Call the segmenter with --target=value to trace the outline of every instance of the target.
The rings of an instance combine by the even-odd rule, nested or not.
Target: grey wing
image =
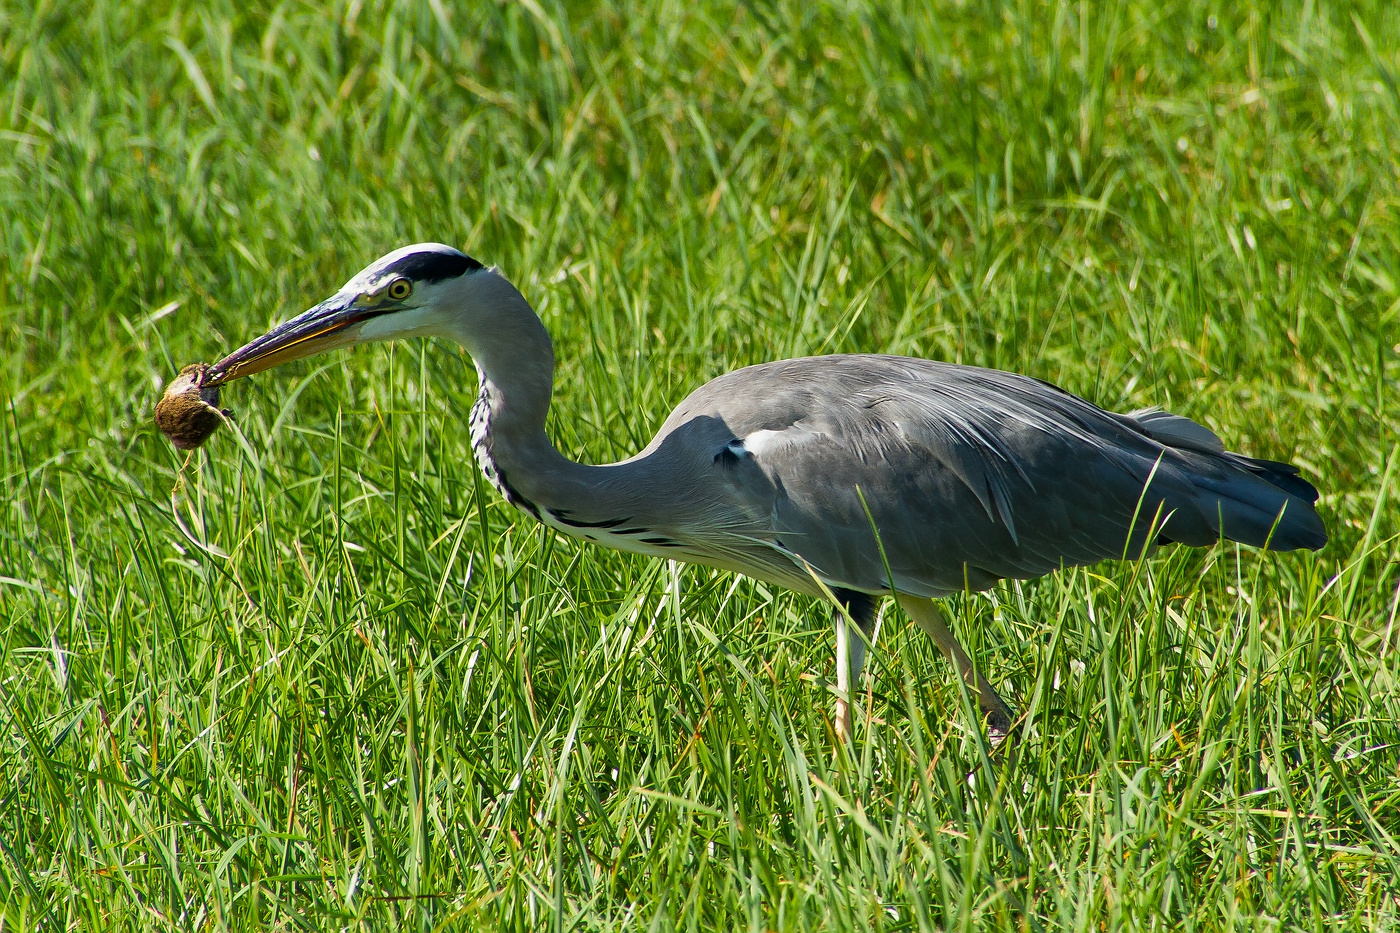
[[[1156,411],[1135,416],[1112,414],[1048,384],[1009,373],[896,357],[840,356],[791,360],[737,371],[710,384],[681,406],[673,420],[707,409],[733,429],[733,441],[716,461],[737,488],[761,489],[771,503],[772,544],[799,556],[830,584],[873,592],[887,589],[886,560],[898,591],[931,596],[987,587],[1001,578],[1033,578],[1065,566],[1136,554],[1151,542],[1172,541],[1201,545],[1226,537],[1281,549],[1322,546],[1326,535],[1310,504],[1317,494],[1290,467],[1228,453],[1210,431],[1186,419]]]

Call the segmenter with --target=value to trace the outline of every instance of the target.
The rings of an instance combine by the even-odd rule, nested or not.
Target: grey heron
[[[890,594],[934,640],[975,694],[994,741],[1007,736],[1014,716],[956,640],[934,599],[1008,579],[1031,579],[1067,566],[1137,555],[1162,542],[1204,547],[1225,539],[1282,550],[1322,548],[1328,536],[1313,506],[1318,493],[1291,465],[1230,453],[1215,434],[1196,422],[1161,411],[1115,414],[1040,380],[995,370],[889,355],[832,355],[764,363],[726,373],[682,400],[644,450],[618,463],[585,466],[560,455],[545,432],[556,366],[550,335],[526,299],[502,274],[449,246],[425,242],[395,250],[367,266],[334,295],[230,354],[207,371],[208,388],[330,349],[366,342],[425,336],[453,339],[467,350],[479,370],[479,394],[470,416],[471,443],[485,477],[510,504],[560,533],[617,549],[733,571],[837,603],[836,730],[843,740],[851,736],[851,701],[880,601]]]

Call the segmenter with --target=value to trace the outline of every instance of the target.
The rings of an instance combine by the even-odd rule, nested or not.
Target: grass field
[[[1400,928],[1400,12],[1394,3],[1023,2],[640,3],[282,3],[251,14],[236,3],[17,0],[0,16],[0,930],[1381,930]],[[1018,370],[1120,409],[1156,404],[1204,421],[1242,452],[1300,463],[1333,536],[1320,554],[1166,549],[1141,565],[1112,563],[948,601],[962,639],[1024,718],[1015,758],[991,767],[956,682],[931,642],[894,611],[884,617],[859,739],[848,757],[832,740],[830,610],[740,578],[587,548],[543,530],[502,503],[475,473],[465,424],[476,374],[456,347],[415,343],[335,354],[229,387],[236,422],[185,465],[150,423],[160,386],[185,362],[212,359],[321,298],[382,251],[421,239],[445,240],[503,268],[542,313],[561,359],[551,433],[565,454],[598,462],[634,453],[687,391],[737,365],[804,353],[888,351]]]

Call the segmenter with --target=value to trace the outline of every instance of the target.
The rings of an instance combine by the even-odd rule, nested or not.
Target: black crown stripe
[[[422,251],[409,254],[397,260],[384,269],[384,273],[404,276],[415,282],[433,282],[460,276],[469,271],[476,271],[484,268],[483,264],[469,256],[459,252]]]

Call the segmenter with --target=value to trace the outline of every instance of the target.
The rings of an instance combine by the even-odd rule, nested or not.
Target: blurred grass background
[[[1390,929],[1400,923],[1397,637],[1400,437],[1400,10],[1390,3],[1022,2],[630,3],[206,3],[21,0],[0,11],[0,930],[329,929],[703,930]],[[1118,409],[1156,404],[1203,421],[1247,454],[1294,461],[1319,488],[1333,541],[1319,555],[1167,550],[1142,566],[1109,564],[951,601],[958,631],[1026,721],[1019,755],[991,769],[950,672],[926,637],[887,613],[854,756],[836,751],[829,724],[832,639],[827,608],[742,579],[586,548],[542,530],[501,503],[477,478],[464,425],[476,376],[456,347],[406,344],[335,355],[229,387],[237,424],[184,464],[150,423],[161,385],[184,362],[212,359],[321,298],[382,251],[430,238],[500,265],[540,310],[561,358],[551,433],[566,454],[597,461],[634,453],[685,393],[726,369],[787,354],[888,351],[1018,370]]]

